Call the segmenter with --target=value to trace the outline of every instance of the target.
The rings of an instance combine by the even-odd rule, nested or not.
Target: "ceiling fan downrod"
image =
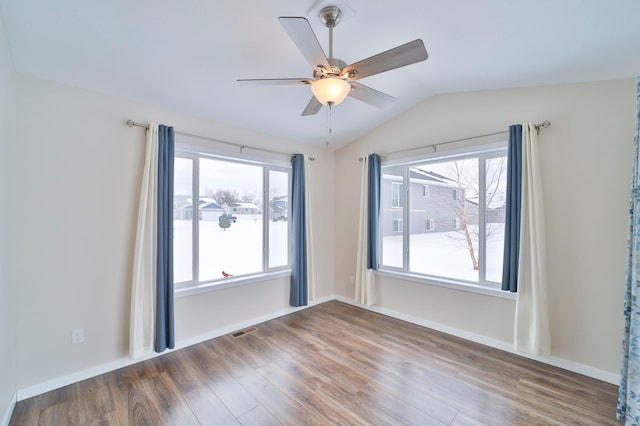
[[[342,17],[342,13],[340,9],[336,6],[327,6],[320,11],[320,19],[323,24],[329,29],[329,60],[333,59],[333,28],[338,25]]]

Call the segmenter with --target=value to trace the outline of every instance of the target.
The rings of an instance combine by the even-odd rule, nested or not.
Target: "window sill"
[[[251,284],[257,283],[280,278],[291,276],[291,270],[287,269],[274,272],[270,272],[241,277],[229,277],[222,280],[184,287],[179,287],[174,289],[174,298],[178,298],[231,288]]]
[[[490,296],[515,300],[516,298],[516,294],[496,288],[493,288],[476,284],[452,280],[441,279],[403,272],[388,270],[377,270],[375,275],[398,279],[406,281],[452,289]]]

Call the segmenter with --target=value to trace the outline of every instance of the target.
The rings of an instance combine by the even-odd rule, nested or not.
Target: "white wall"
[[[463,93],[435,96],[336,153],[336,203],[341,212],[336,231],[341,237],[336,243],[336,293],[348,298],[355,296],[349,278],[355,274],[358,198],[360,166],[356,158],[373,152],[382,154],[403,149],[506,130],[509,125],[528,121],[541,122],[547,118],[553,125],[541,131],[540,136],[544,186],[552,342],[552,356],[615,376],[619,372],[628,205],[635,111],[635,87],[633,79],[582,84]],[[514,301],[378,276],[379,307],[485,340],[511,344]]]
[[[173,126],[180,131],[287,152],[303,152],[316,158],[311,174],[325,179],[326,187],[318,179],[313,184],[314,201],[311,208],[317,222],[316,243],[317,298],[332,295],[333,259],[333,153],[315,150],[265,136],[83,90],[56,84],[28,76],[18,76],[18,140],[16,170],[17,205],[21,210],[14,227],[21,237],[15,248],[18,311],[17,318],[18,389],[34,388],[45,382],[54,383],[57,379],[126,359],[128,352],[129,293],[139,185],[143,166],[144,130],[125,126],[127,118],[142,122],[154,121]],[[212,331],[288,309],[288,277],[261,283],[176,299],[176,337],[178,344],[192,342]],[[71,345],[71,328],[85,328],[85,344]]]
[[[354,296],[350,277],[355,274],[360,165],[356,158],[371,152],[385,152],[501,130],[516,122],[549,120],[554,124],[541,132],[546,204],[553,356],[614,374],[618,374],[627,223],[626,216],[634,122],[634,82],[629,80],[436,96],[336,153],[319,150],[104,95],[64,86],[27,76],[17,76],[17,146],[10,144],[16,127],[8,117],[15,117],[11,99],[16,97],[12,66],[4,59],[0,87],[15,94],[2,98],[2,155],[15,149],[15,160],[2,165],[3,180],[14,182],[16,215],[12,231],[17,236],[11,248],[14,257],[16,357],[3,350],[0,371],[18,386],[0,387],[0,398],[9,398],[14,389],[24,389],[127,359],[131,262],[138,192],[144,145],[144,130],[123,125],[126,119],[161,122],[191,133],[289,152],[302,151],[317,158],[312,167],[312,190],[318,299],[336,293],[347,298]],[[507,344],[512,340],[513,301],[379,276],[379,302],[384,309]],[[212,332],[288,309],[288,279],[275,280],[176,300],[176,327],[178,343],[192,342]],[[69,332],[74,327],[85,327],[86,343],[72,346]],[[9,292],[7,272],[0,273],[0,292]],[[17,357],[16,373],[4,368]],[[2,325],[0,332],[10,338],[13,330]],[[4,254],[0,266],[8,264]]]
[[[16,359],[13,320],[13,308],[15,304],[13,293],[13,284],[11,270],[11,257],[13,242],[12,226],[13,214],[11,207],[13,203],[13,177],[14,151],[16,143],[16,77],[2,17],[0,12],[0,341],[2,345],[0,352],[0,424],[7,420],[15,401],[16,383],[16,376],[15,365]]]

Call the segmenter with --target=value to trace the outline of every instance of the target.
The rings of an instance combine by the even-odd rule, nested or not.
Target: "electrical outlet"
[[[82,328],[77,328],[72,330],[71,335],[72,333],[72,344],[76,344],[83,343],[84,341],[84,329]]]

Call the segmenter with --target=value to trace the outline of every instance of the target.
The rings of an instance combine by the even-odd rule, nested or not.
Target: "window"
[[[176,152],[174,176],[174,280],[176,288],[180,288],[209,283],[214,284],[231,276],[248,276],[287,268],[289,264],[289,221],[288,206],[290,182],[290,168],[284,164],[280,165],[219,156],[177,148]]]
[[[394,220],[393,218],[393,232],[397,233],[399,232],[403,232],[403,221],[404,220],[395,218]]]
[[[423,185],[422,189],[422,193],[423,197],[429,197],[429,186],[427,185]]]
[[[435,219],[431,218],[427,218],[429,219],[426,219],[426,225],[425,230],[427,231],[431,231],[435,230]]]
[[[433,279],[485,285],[491,287],[499,287],[502,271],[506,177],[506,150],[502,148],[492,148],[454,155],[428,158],[414,158],[404,163],[382,164],[380,238],[382,269],[421,275]],[[394,206],[394,200],[400,198],[399,188],[405,186],[409,189],[405,192],[407,198],[395,209],[385,209],[384,206]],[[402,231],[396,231],[396,222],[400,216],[405,222]],[[392,231],[385,226],[386,217],[394,218]]]
[[[404,195],[402,189],[402,182],[392,182],[391,207],[395,208],[399,208],[403,207],[403,201]]]

